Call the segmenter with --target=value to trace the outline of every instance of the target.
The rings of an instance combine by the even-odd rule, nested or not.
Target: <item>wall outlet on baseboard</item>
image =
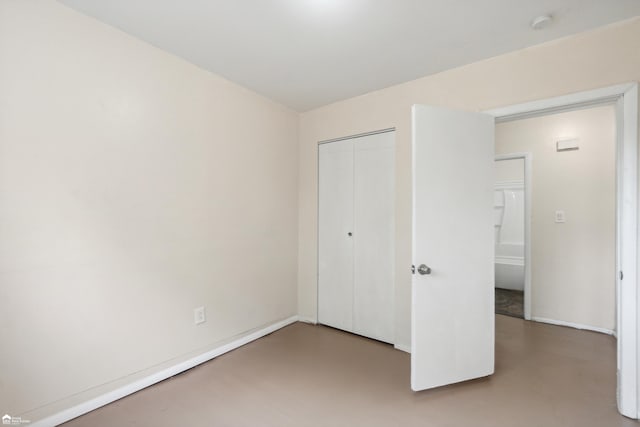
[[[194,308],[193,312],[194,316],[194,323],[197,325],[206,322],[206,316],[205,307],[196,307],[198,308]]]

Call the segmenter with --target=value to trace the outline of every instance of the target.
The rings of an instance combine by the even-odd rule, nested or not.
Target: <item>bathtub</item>
[[[524,245],[514,244],[496,244],[495,269],[495,287],[505,289],[524,291],[525,268],[524,257]]]

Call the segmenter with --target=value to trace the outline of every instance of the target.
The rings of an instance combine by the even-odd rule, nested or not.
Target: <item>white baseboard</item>
[[[317,320],[313,318],[305,316],[298,316],[298,321],[301,322],[315,325],[317,324]]]
[[[544,318],[538,317],[532,317],[531,320],[538,322],[544,323],[561,326],[569,327],[577,329],[586,330],[605,334],[609,335],[616,336],[616,332],[612,330],[593,326],[574,323]]]
[[[267,335],[300,320],[305,321],[297,316],[291,317],[274,323],[256,331],[251,332],[235,340],[205,352],[201,354],[125,385],[114,390],[103,394],[39,420],[32,421],[28,426],[33,427],[52,427],[70,420],[129,395],[201,364]]]
[[[398,344],[394,344],[394,348],[396,349],[410,354],[411,353],[411,349],[410,345]]]

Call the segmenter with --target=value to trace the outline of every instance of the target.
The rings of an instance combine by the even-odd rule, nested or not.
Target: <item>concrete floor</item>
[[[387,345],[326,327],[297,323],[182,374],[69,422],[64,426],[156,426],[252,426],[332,426],[543,427],[563,426],[598,427],[639,426],[637,422],[623,417],[617,413],[615,401],[615,338],[601,334],[530,322],[499,315],[496,319],[496,373],[491,377],[417,393],[409,391],[410,356]]]

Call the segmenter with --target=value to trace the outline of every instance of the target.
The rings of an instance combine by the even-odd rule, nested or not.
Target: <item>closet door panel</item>
[[[319,225],[318,236],[319,241],[318,268],[318,322],[324,324],[349,331],[353,330],[353,238],[348,234],[353,232],[353,217],[354,195],[353,181],[354,145],[352,139],[319,145]]]
[[[395,202],[395,155],[394,132],[389,132],[360,138],[354,143],[354,244],[354,332],[366,336],[390,343],[394,343],[394,286]]]

